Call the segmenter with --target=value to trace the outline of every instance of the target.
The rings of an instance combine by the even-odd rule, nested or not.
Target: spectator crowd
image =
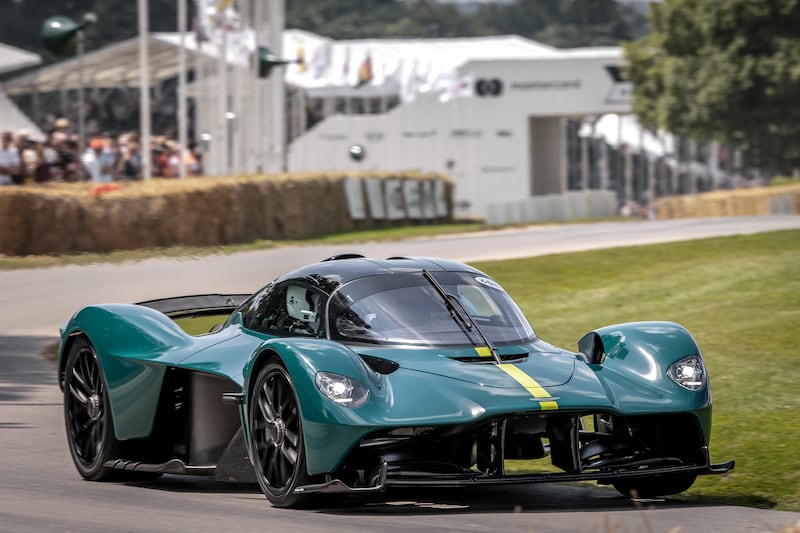
[[[43,140],[33,139],[26,130],[0,132],[0,185],[58,182],[76,182],[87,181],[103,183],[125,180],[142,180],[143,157],[150,157],[153,177],[175,178],[180,176],[180,163],[183,158],[187,176],[203,175],[202,156],[196,145],[191,143],[184,149],[175,141],[162,136],[153,137],[147,150],[143,150],[137,135],[132,132],[117,134],[108,133],[87,139],[85,150],[80,154],[78,134],[70,130],[69,119],[61,118],[54,122],[54,128],[46,132]]]

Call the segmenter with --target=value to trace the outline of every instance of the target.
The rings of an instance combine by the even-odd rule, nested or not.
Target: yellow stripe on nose
[[[486,346],[481,346],[479,347],[475,347],[474,349],[478,356],[481,357],[492,357],[492,354],[490,348]]]
[[[496,366],[505,372],[526,389],[532,396],[540,401],[540,406],[542,410],[554,410],[558,409],[558,403],[554,400],[549,400],[543,401],[544,398],[551,398],[551,396],[540,384],[514,364],[498,364]]]

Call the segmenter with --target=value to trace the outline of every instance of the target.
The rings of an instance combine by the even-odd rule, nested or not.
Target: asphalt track
[[[526,256],[707,237],[800,228],[799,216],[782,216],[549,226],[391,243],[377,243],[355,246],[307,246],[183,260],[156,259],[135,263],[0,272],[0,532],[79,531],[421,531],[591,531],[595,532],[740,531],[774,531],[800,523],[800,514],[702,502],[681,502],[679,498],[635,503],[609,490],[594,487],[553,484],[444,491],[436,490],[396,491],[336,509],[286,510],[271,508],[255,486],[226,485],[209,478],[166,476],[154,483],[138,484],[82,482],[70,462],[64,435],[61,400],[52,363],[38,355],[54,340],[58,325],[81,305],[93,302],[131,302],[174,295],[215,292],[251,292],[286,270],[329,255],[354,250],[371,256],[432,255],[467,261]]]

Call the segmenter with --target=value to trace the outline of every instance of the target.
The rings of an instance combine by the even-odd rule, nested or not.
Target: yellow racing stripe
[[[481,357],[492,357],[492,354],[490,348],[486,346],[481,346],[479,347],[475,347],[474,349],[478,356]]]
[[[558,403],[554,400],[542,400],[542,398],[551,398],[551,396],[540,384],[514,364],[509,364],[505,363],[496,365],[496,366],[505,372],[524,387],[534,398],[538,399],[542,410],[558,410]]]

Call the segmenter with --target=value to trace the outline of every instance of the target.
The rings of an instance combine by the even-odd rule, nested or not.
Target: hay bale
[[[182,179],[124,183],[121,189],[98,194],[93,184],[50,184],[25,187],[0,187],[0,254],[13,255],[56,254],[164,247],[176,245],[205,246],[246,242],[258,239],[295,239],[355,229],[355,222],[350,219],[344,185],[345,178],[395,178],[388,175],[302,173],[291,174]],[[442,179],[451,195],[453,187],[448,178],[438,175],[410,175],[402,179]]]

